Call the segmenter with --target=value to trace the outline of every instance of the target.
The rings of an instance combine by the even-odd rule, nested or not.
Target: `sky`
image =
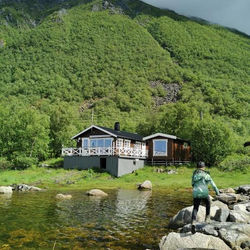
[[[204,19],[213,23],[219,24],[227,27],[234,28],[247,34],[250,35],[250,0],[142,0],[149,4],[153,5],[157,7],[173,10],[178,13],[183,15],[197,17]]]

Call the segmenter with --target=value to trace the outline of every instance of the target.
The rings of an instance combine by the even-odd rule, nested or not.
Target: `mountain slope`
[[[203,112],[205,118],[210,117],[216,121],[223,121],[232,131],[235,136],[239,149],[241,144],[250,134],[249,128],[250,100],[250,48],[249,37],[218,26],[209,25],[204,22],[192,20],[169,11],[158,9],[138,1],[125,0],[99,1],[45,1],[35,0],[32,5],[28,0],[0,2],[1,15],[0,20],[0,97],[3,105],[14,105],[17,101],[35,109],[42,114],[49,116],[50,120],[49,140],[50,152],[58,153],[62,144],[68,144],[70,135],[91,123],[91,113],[94,112],[94,122],[106,126],[112,126],[116,120],[120,120],[123,129],[146,133],[159,131],[176,134],[190,139],[193,128]]]

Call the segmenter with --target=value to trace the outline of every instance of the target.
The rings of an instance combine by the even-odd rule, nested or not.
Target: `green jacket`
[[[217,195],[219,194],[219,191],[212,179],[209,173],[209,172],[199,169],[198,169],[194,171],[192,178],[193,196],[193,198],[206,198],[209,196],[208,185],[209,184],[211,184],[213,188]]]

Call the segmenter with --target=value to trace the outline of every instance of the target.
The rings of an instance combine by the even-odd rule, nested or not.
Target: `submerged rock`
[[[95,196],[104,197],[108,195],[108,194],[103,191],[99,189],[93,189],[86,192],[86,194],[90,196]]]
[[[145,181],[141,184],[139,184],[138,189],[142,190],[145,189],[151,190],[152,189],[152,185],[151,181],[147,180]]]
[[[69,195],[65,195],[60,193],[61,194],[57,194],[56,197],[58,199],[71,199],[72,197],[72,195],[68,194]]]
[[[216,237],[210,235],[206,235],[199,233],[194,234],[188,233],[175,233],[171,232],[168,236],[164,236],[161,240],[160,244],[159,245],[160,250],[169,250],[184,249],[188,249],[192,248],[197,249],[215,249],[226,250],[230,250],[230,248],[220,239]]]
[[[12,189],[12,187],[10,186],[0,186],[0,194],[8,194],[13,192]]]

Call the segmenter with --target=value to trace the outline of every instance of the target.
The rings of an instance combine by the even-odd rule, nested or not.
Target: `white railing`
[[[145,158],[147,157],[148,153],[148,151],[146,150],[130,148],[126,148],[122,147],[118,148],[110,147],[97,147],[95,148],[63,148],[62,151],[62,156],[103,156],[101,155],[110,156],[115,155],[128,157]]]

